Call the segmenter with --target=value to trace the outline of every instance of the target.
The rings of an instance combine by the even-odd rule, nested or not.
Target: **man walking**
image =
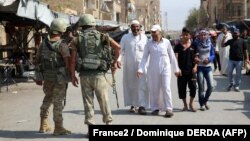
[[[215,48],[216,53],[220,54],[219,55],[221,67],[221,74],[225,76],[227,76],[228,70],[229,53],[229,48],[225,48],[221,47],[223,36],[224,36],[228,37],[224,40],[227,41],[231,39],[232,39],[232,35],[228,30],[227,26],[223,24],[222,25],[221,32],[218,37],[217,39],[216,50]]]
[[[40,133],[44,133],[52,130],[48,123],[48,119],[49,109],[53,103],[53,115],[54,115],[53,119],[55,123],[54,135],[59,135],[70,134],[71,132],[63,127],[63,121],[62,112],[64,107],[63,102],[65,98],[66,94],[67,84],[70,80],[69,75],[69,63],[70,55],[69,50],[67,45],[61,38],[62,34],[66,31],[67,25],[65,20],[61,18],[57,18],[52,21],[50,28],[50,39],[45,39],[42,43],[38,50],[36,58],[36,66],[37,70],[40,70],[35,73],[42,73],[43,78],[41,79],[37,78],[36,83],[39,85],[43,85],[43,90],[45,94],[41,108],[40,117],[41,115],[41,123],[39,131]]]
[[[234,85],[234,87],[235,91],[238,92],[240,91],[239,87],[241,82],[241,73],[243,62],[244,57],[247,64],[248,62],[249,64],[247,48],[247,44],[245,40],[244,42],[244,39],[240,38],[240,34],[239,29],[234,29],[233,35],[233,39],[229,40],[226,43],[225,41],[227,37],[228,36],[223,36],[222,43],[222,47],[225,47],[230,46],[228,69],[228,75],[229,85],[227,89],[229,92]],[[236,75],[234,80],[233,78],[233,72],[235,68],[236,70]]]
[[[162,37],[161,29],[160,25],[153,25],[151,29],[151,33],[152,39],[147,44],[145,48],[142,60],[139,65],[139,69],[138,70],[137,75],[139,78],[142,74],[143,76],[145,66],[150,55],[148,70],[148,79],[150,80],[148,84],[149,88],[150,100],[150,106],[153,111],[152,114],[154,115],[158,115],[160,111],[161,110],[165,111],[165,117],[169,118],[173,116],[173,110],[172,97],[170,85],[171,79],[171,64],[173,67],[174,71],[177,76],[180,74],[178,65],[173,49],[169,40],[165,38]],[[160,99],[161,95],[161,90],[163,94],[163,99]],[[160,104],[163,103],[163,105]]]
[[[78,81],[75,76],[75,65],[80,76],[81,89],[84,106],[85,114],[85,124],[90,125],[94,125],[94,94],[95,94],[100,106],[101,112],[103,116],[103,122],[108,125],[112,123],[113,117],[112,119],[111,111],[108,98],[108,88],[107,81],[105,76],[106,72],[110,69],[111,65],[114,72],[117,67],[117,60],[119,56],[120,49],[120,45],[108,36],[108,35],[98,32],[95,27],[96,25],[96,21],[93,15],[87,14],[84,15],[79,18],[79,26],[81,26],[82,30],[79,35],[72,43],[72,49],[71,66],[70,68],[71,72],[72,84],[77,87]],[[112,58],[111,51],[111,46],[114,50],[114,58]]]
[[[190,30],[186,29],[188,28],[183,28],[182,31],[182,35],[181,42],[177,45],[175,47],[175,52],[178,63],[180,69],[180,73],[178,77],[177,78],[177,82],[179,98],[182,99],[184,105],[182,111],[188,111],[188,109],[193,112],[196,112],[196,110],[193,105],[195,96],[196,96],[196,78],[197,68],[197,64],[194,63],[195,55],[195,51],[194,46],[192,46]],[[190,100],[188,105],[187,103],[187,97],[186,99],[187,91],[187,85],[188,85],[190,92]]]
[[[129,33],[123,36],[120,43],[122,50],[122,54],[124,59],[123,78],[123,88],[124,100],[125,106],[131,106],[130,111],[131,112],[135,112],[135,108],[139,106],[138,113],[141,114],[146,114],[146,109],[149,108],[149,96],[147,88],[147,83],[146,66],[144,69],[145,75],[144,75],[139,79],[137,78],[135,73],[142,58],[144,49],[147,42],[147,37],[146,35],[141,33],[140,30],[141,26],[139,22],[137,20],[133,20],[131,24],[131,29],[132,33]]]

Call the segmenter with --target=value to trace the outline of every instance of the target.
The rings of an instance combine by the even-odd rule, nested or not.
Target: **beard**
[[[133,29],[132,32],[134,34],[139,34],[139,29]]]
[[[238,39],[239,36],[238,35],[234,35],[233,38],[234,39]]]

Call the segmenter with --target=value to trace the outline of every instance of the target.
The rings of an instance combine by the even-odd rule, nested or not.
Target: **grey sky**
[[[160,0],[161,4],[161,9],[163,21],[165,21],[165,14],[164,14],[167,10],[167,24],[165,23],[163,23],[163,28],[166,27],[167,27],[168,30],[181,30],[185,24],[185,19],[186,21],[188,14],[189,16],[189,12],[192,8],[197,7],[197,9],[200,5],[200,0]]]

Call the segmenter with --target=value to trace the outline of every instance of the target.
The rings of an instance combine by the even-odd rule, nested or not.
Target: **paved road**
[[[27,82],[23,83],[18,83],[18,86],[12,85],[7,93],[5,87],[1,88],[3,90],[0,94],[0,141],[10,141],[18,139],[21,141],[25,141],[29,140],[36,141],[48,140],[55,141],[62,141],[67,140],[71,141],[79,140],[83,141],[88,140],[85,136],[87,129],[83,123],[84,121],[84,116],[83,105],[80,90],[80,88],[75,88],[70,84],[67,95],[67,103],[63,113],[64,119],[64,126],[73,132],[72,135],[56,137],[52,136],[51,133],[43,134],[39,134],[38,131],[40,119],[39,114],[39,109],[43,97],[42,88],[36,85],[32,82]],[[239,124],[250,125],[250,76],[243,76],[242,84],[240,92],[226,92],[227,81],[226,77],[220,76],[216,71],[214,78],[216,85],[215,89],[211,96],[209,104],[210,106],[210,110],[193,112],[182,112],[182,101],[178,99],[176,84],[176,78],[172,76],[172,84],[171,82],[174,108],[174,117],[169,119],[163,117],[164,113],[163,111],[159,116],[153,116],[149,114],[145,116],[134,114],[128,112],[129,107],[123,107],[122,84],[122,70],[116,74],[117,83],[117,87],[119,98],[120,108],[117,108],[115,98],[110,88],[110,101],[114,120],[113,124],[133,124],[131,125],[139,124],[146,125],[144,124],[169,125],[167,124],[176,125],[174,124],[182,125],[191,124],[195,125],[206,124],[212,125],[223,124]],[[102,119],[97,101],[95,100],[96,115],[95,118],[97,124],[102,124]],[[195,105],[198,109],[198,97],[195,98]],[[50,115],[50,122],[52,125],[52,115]],[[110,75],[108,75],[108,79],[110,79]]]

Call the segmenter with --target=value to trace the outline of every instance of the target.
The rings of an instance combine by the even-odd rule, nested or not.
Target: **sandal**
[[[188,111],[188,108],[187,107],[183,107],[182,111]]]
[[[129,111],[131,113],[135,113],[136,111],[135,107],[133,106],[132,105]]]
[[[198,111],[194,108],[193,107],[193,106],[191,106],[189,107],[191,112],[195,112]]]
[[[159,110],[155,110],[150,114],[155,115],[159,115],[160,110],[159,112]]]

